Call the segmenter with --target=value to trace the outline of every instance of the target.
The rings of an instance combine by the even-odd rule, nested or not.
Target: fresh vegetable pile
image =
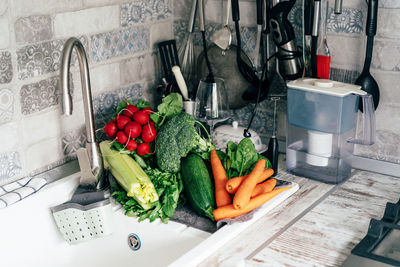
[[[183,106],[182,97],[178,94],[171,94],[164,98],[161,104],[157,108],[155,112],[147,101],[139,100],[136,104],[128,100],[122,101],[117,107],[115,116],[104,128],[105,133],[109,140],[101,142],[100,146],[104,161],[105,168],[109,170],[119,184],[113,190],[113,197],[125,207],[126,215],[139,217],[139,221],[146,219],[153,221],[159,217],[165,224],[174,215],[183,187],[180,171],[181,160],[191,152],[199,154],[204,153],[208,154],[214,147],[209,140],[203,139],[196,131],[194,117],[182,112]],[[208,212],[212,217],[212,208]]]
[[[215,185],[215,195],[217,207],[213,212],[214,219],[218,221],[223,219],[232,218],[245,214],[259,207],[269,200],[290,187],[275,189],[276,180],[272,178],[268,179],[274,173],[272,169],[268,168],[270,164],[268,160],[254,153],[251,141],[248,143],[249,139],[243,139],[236,147],[233,143],[229,144],[226,155],[221,154],[225,161],[232,164],[232,170],[225,170],[223,164],[215,150],[211,151],[211,162]],[[233,173],[246,174],[251,170],[249,174],[241,176],[235,177],[229,180],[226,173]],[[256,162],[253,168],[254,160]]]
[[[141,100],[135,103],[128,100],[123,101],[118,105],[114,118],[103,128],[109,140],[101,142],[100,147],[103,156],[105,168],[109,170],[118,183],[113,189],[113,196],[125,209],[126,215],[139,217],[139,221],[147,219],[151,222],[159,218],[162,222],[166,223],[172,217],[184,191],[188,202],[195,212],[216,221],[245,214],[258,207],[287,188],[274,189],[276,183],[275,179],[270,178],[273,174],[270,163],[266,158],[257,153],[253,143],[249,138],[245,138],[238,144],[228,142],[226,152],[216,151],[204,126],[190,115],[183,112],[183,103],[182,98],[179,94],[173,93],[163,99],[161,104],[154,111],[148,102]],[[199,133],[199,129],[204,131],[209,138],[203,138]]]

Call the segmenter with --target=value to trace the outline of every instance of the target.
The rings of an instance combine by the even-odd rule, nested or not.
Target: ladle
[[[231,44],[232,38],[231,31],[229,25],[229,18],[231,6],[231,2],[232,1],[228,0],[226,4],[226,12],[225,25],[220,29],[215,32],[214,33],[211,37],[211,41],[214,43],[223,50],[227,50]]]
[[[372,56],[373,48],[374,37],[376,33],[377,27],[378,4],[378,0],[369,0],[368,5],[368,11],[366,28],[367,42],[365,60],[363,70],[359,77],[358,77],[355,84],[362,86],[362,90],[372,95],[375,109],[376,109],[379,103],[380,96],[378,84],[370,73],[370,68]],[[359,110],[363,111],[362,103],[360,101]]]

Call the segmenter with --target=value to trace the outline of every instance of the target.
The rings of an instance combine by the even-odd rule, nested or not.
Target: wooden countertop
[[[397,202],[400,197],[400,179],[394,177],[363,171],[355,170],[351,178],[341,185],[335,186],[288,174],[284,172],[284,162],[280,163],[281,168],[278,178],[293,181],[299,184],[300,189],[278,207],[257,221],[238,236],[230,241],[217,251],[199,266],[244,266],[272,266],[340,266],[350,253],[352,249],[365,235],[371,218],[381,219],[387,202]]]

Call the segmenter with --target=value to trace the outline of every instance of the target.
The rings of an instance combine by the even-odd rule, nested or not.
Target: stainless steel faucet
[[[334,13],[337,14],[341,14],[342,12],[342,0],[335,0]]]
[[[84,108],[87,139],[86,148],[92,172],[94,176],[92,179],[81,180],[81,185],[99,189],[102,185],[103,179],[103,162],[100,150],[96,140],[91,91],[88,65],[87,58],[83,45],[77,38],[73,37],[67,40],[62,51],[60,71],[60,84],[62,92],[62,112],[66,115],[71,115],[73,109],[72,98],[69,86],[69,75],[71,56],[73,48],[75,48],[79,64]]]

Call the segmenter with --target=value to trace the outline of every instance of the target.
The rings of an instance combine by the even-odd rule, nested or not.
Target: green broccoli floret
[[[214,147],[211,142],[204,139],[199,135],[194,126],[195,122],[194,117],[186,113],[180,113],[167,121],[160,129],[157,135],[156,142],[156,151],[157,165],[163,170],[169,172],[174,173],[179,171],[181,158],[185,157],[191,151],[198,153],[206,152],[210,152]]]

